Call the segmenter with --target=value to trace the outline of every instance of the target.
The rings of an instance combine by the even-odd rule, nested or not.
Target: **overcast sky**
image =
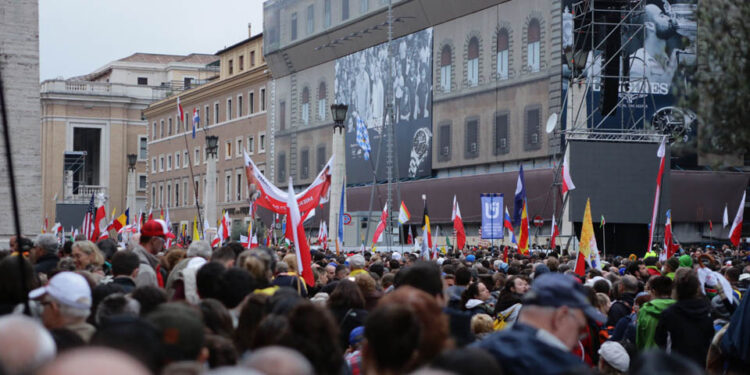
[[[247,24],[252,23],[253,35],[262,31],[262,0],[221,0],[215,1],[191,0],[39,0],[40,77],[42,81],[59,77],[67,78],[92,72],[109,62],[139,52],[171,54],[212,53],[247,38]]]

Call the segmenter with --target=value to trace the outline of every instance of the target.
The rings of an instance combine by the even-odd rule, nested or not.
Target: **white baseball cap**
[[[67,271],[58,273],[50,279],[48,285],[32,290],[29,294],[29,299],[38,299],[48,294],[61,303],[75,308],[84,309],[90,309],[92,304],[92,298],[90,286],[84,277],[76,273]]]
[[[630,358],[626,350],[619,342],[611,341],[605,341],[600,347],[598,351],[599,355],[611,366],[617,370],[623,372],[627,372],[630,362]]]

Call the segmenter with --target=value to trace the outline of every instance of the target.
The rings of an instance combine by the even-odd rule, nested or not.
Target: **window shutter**
[[[451,48],[447,45],[443,47],[441,54],[441,66],[447,66],[451,65]]]
[[[478,58],[479,54],[478,38],[474,37],[470,40],[468,50],[468,59],[473,59]]]

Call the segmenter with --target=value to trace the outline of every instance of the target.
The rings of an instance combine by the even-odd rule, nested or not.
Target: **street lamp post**
[[[126,206],[129,211],[130,217],[135,217],[136,213],[135,208],[136,182],[136,171],[135,173],[137,158],[137,154],[127,154],[128,165],[127,188],[127,199]]]
[[[333,235],[329,236],[335,241],[338,231],[338,226],[339,212],[346,209],[344,207],[339,207],[341,201],[339,197],[342,193],[345,171],[344,128],[345,130],[344,122],[346,118],[348,107],[346,104],[332,104],[331,109],[332,115],[334,122],[332,138],[332,153],[334,158],[331,175],[330,197],[329,202],[329,217],[328,224],[332,231]]]
[[[206,191],[204,199],[205,205],[205,217],[208,222],[209,228],[215,228],[217,221],[216,188],[216,169],[218,145],[218,136],[212,135],[206,135],[206,142],[207,163],[206,172],[206,183],[205,185]]]

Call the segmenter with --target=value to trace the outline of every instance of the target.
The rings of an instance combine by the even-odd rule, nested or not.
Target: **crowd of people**
[[[0,374],[431,374],[743,374],[750,370],[750,302],[745,297],[750,279],[750,252],[727,248],[685,249],[672,258],[660,261],[656,253],[606,258],[601,269],[588,267],[582,276],[574,272],[576,257],[553,251],[506,257],[497,249],[450,250],[432,259],[423,259],[418,252],[394,252],[337,254],[320,250],[311,253],[315,285],[307,285],[300,275],[294,249],[260,247],[248,250],[235,241],[213,249],[206,241],[194,241],[186,248],[165,248],[164,226],[150,219],[123,249],[110,239],[94,243],[81,238],[60,245],[54,235],[42,234],[33,239],[13,239],[11,247],[22,251],[2,252],[0,263]]]

